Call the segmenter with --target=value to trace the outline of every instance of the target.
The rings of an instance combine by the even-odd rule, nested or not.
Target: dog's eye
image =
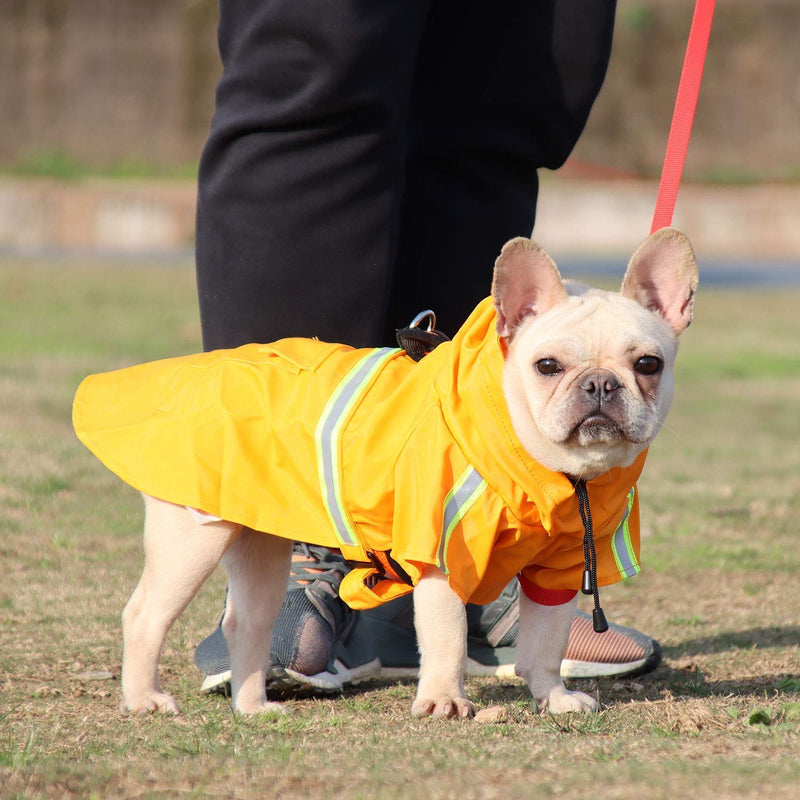
[[[639,358],[634,367],[635,371],[641,375],[650,376],[658,374],[663,369],[663,360],[655,356],[644,356]]]
[[[563,369],[557,360],[550,358],[544,358],[537,361],[535,365],[538,372],[544,376],[553,376],[563,371]]]

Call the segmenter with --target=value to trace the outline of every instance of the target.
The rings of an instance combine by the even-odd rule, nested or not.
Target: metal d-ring
[[[424,310],[416,315],[409,325],[409,328],[418,328],[427,317],[428,321],[427,333],[434,333],[436,322],[436,316],[433,310]]]

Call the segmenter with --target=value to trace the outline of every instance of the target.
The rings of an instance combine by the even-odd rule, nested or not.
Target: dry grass
[[[665,661],[653,675],[626,681],[583,682],[603,703],[603,712],[590,718],[535,716],[520,684],[476,679],[469,686],[479,705],[505,704],[509,722],[486,725],[409,719],[413,683],[372,683],[336,699],[290,700],[292,715],[284,719],[245,720],[232,716],[224,698],[199,696],[191,652],[215,620],[225,579],[216,574],[170,635],[164,658],[165,680],[185,708],[182,718],[126,717],[118,713],[120,647],[119,614],[140,570],[141,501],[81,448],[71,434],[68,405],[82,374],[154,357],[190,351],[198,346],[193,276],[189,265],[153,267],[4,265],[0,269],[0,774],[0,797],[215,797],[480,798],[590,796],[595,798],[794,797],[800,776],[797,754],[800,743],[800,549],[796,546],[800,466],[795,430],[800,386],[798,292],[713,291],[702,294],[682,355],[678,395],[668,431],[654,447],[642,485],[645,573],[635,580],[603,592],[604,607],[614,619],[654,634],[664,646]]]

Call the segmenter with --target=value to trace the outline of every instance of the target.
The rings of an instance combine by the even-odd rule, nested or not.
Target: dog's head
[[[691,323],[693,299],[699,276],[690,241],[677,230],[663,229],[648,237],[632,256],[619,293],[603,291],[564,281],[550,257],[530,239],[518,238],[506,243],[496,263],[492,291],[497,314],[498,334],[505,340],[507,352],[504,370],[504,390],[514,429],[529,455],[548,468],[578,478],[591,479],[614,467],[626,467],[655,439],[672,401],[674,363],[680,334]]]

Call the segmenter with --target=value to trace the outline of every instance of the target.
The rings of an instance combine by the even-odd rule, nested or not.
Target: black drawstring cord
[[[597,559],[593,533],[593,527],[587,487],[585,481],[581,480],[572,481],[579,501],[579,509],[584,528],[584,537],[583,541],[585,566],[581,590],[583,594],[594,596],[593,625],[595,632],[600,633],[607,631],[609,626],[599,601],[599,589],[597,583]]]

